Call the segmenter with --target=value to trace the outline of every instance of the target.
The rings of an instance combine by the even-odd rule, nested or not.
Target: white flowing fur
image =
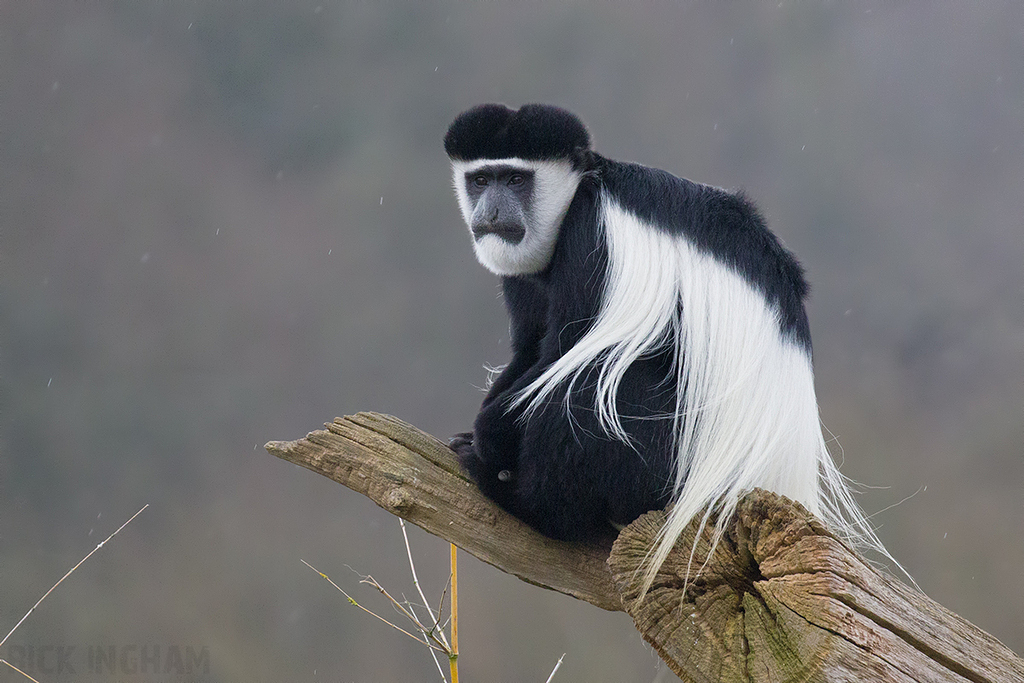
[[[617,412],[616,397],[621,379],[632,362],[669,342],[676,349],[678,400],[674,418],[678,461],[672,509],[648,564],[644,587],[645,592],[679,536],[695,516],[702,514],[701,528],[718,512],[713,541],[717,544],[741,497],[756,486],[796,499],[846,539],[882,549],[827,451],[820,428],[809,353],[781,331],[778,311],[736,271],[700,250],[684,238],[663,232],[637,218],[606,195],[602,197],[601,221],[609,252],[608,279],[601,310],[590,331],[516,398],[515,405],[526,403],[529,415],[564,381],[571,387],[589,367],[598,367],[596,416],[608,434],[628,443]]]
[[[559,227],[575,193],[581,176],[568,160],[544,161],[508,158],[504,159],[480,159],[469,162],[453,160],[453,181],[459,206],[467,226],[472,226],[474,210],[466,189],[466,175],[486,167],[507,166],[534,172],[534,192],[529,216],[533,223],[526,226],[526,236],[516,245],[496,235],[491,234],[473,240],[474,250],[479,261],[489,270],[499,276],[532,274],[544,269],[551,259],[557,239]]]

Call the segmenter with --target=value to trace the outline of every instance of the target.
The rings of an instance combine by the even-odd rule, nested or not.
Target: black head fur
[[[545,160],[571,158],[580,151],[590,149],[590,135],[579,118],[566,110],[550,105],[528,104],[515,111],[502,104],[483,104],[470,109],[459,115],[450,126],[444,140],[445,150],[451,159],[463,161],[482,159],[498,159],[514,157],[531,160]]]

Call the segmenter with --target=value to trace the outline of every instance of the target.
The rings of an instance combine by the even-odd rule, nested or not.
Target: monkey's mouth
[[[494,224],[478,225],[473,227],[472,232],[474,239],[478,241],[488,235],[494,235],[504,240],[513,244],[518,244],[525,236],[526,230],[521,226],[514,224],[500,224]]]

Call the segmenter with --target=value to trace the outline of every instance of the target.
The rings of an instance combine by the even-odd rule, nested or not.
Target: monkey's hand
[[[477,484],[483,493],[503,507],[513,513],[511,496],[514,490],[513,484],[514,476],[511,466],[501,466],[497,463],[483,457],[472,432],[455,434],[449,441],[449,446],[456,454],[463,469]]]
[[[470,457],[477,458],[474,447],[473,440],[473,432],[464,432],[453,435],[449,440],[448,445],[455,452],[459,458],[460,462],[465,468],[465,460]]]
[[[481,456],[475,444],[473,432],[464,432],[452,436],[449,440],[449,446],[456,454],[461,466],[470,476],[475,481],[482,486],[487,482],[487,473],[489,468]]]

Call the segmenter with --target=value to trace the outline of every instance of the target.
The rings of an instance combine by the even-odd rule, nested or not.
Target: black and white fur
[[[499,276],[511,321],[512,359],[490,386],[472,433],[453,438],[452,447],[485,494],[545,535],[570,540],[593,538],[650,510],[674,504],[650,563],[648,583],[687,524],[698,514],[705,525],[717,511],[716,540],[742,495],[757,486],[797,500],[850,540],[881,547],[828,453],[821,433],[812,375],[810,335],[803,302],[808,290],[799,264],[770,231],[754,206],[744,196],[682,179],[656,169],[607,159],[591,150],[588,131],[575,115],[555,107],[529,104],[515,111],[492,103],[467,110],[450,125],[444,144],[452,163],[456,195],[480,263]]]

